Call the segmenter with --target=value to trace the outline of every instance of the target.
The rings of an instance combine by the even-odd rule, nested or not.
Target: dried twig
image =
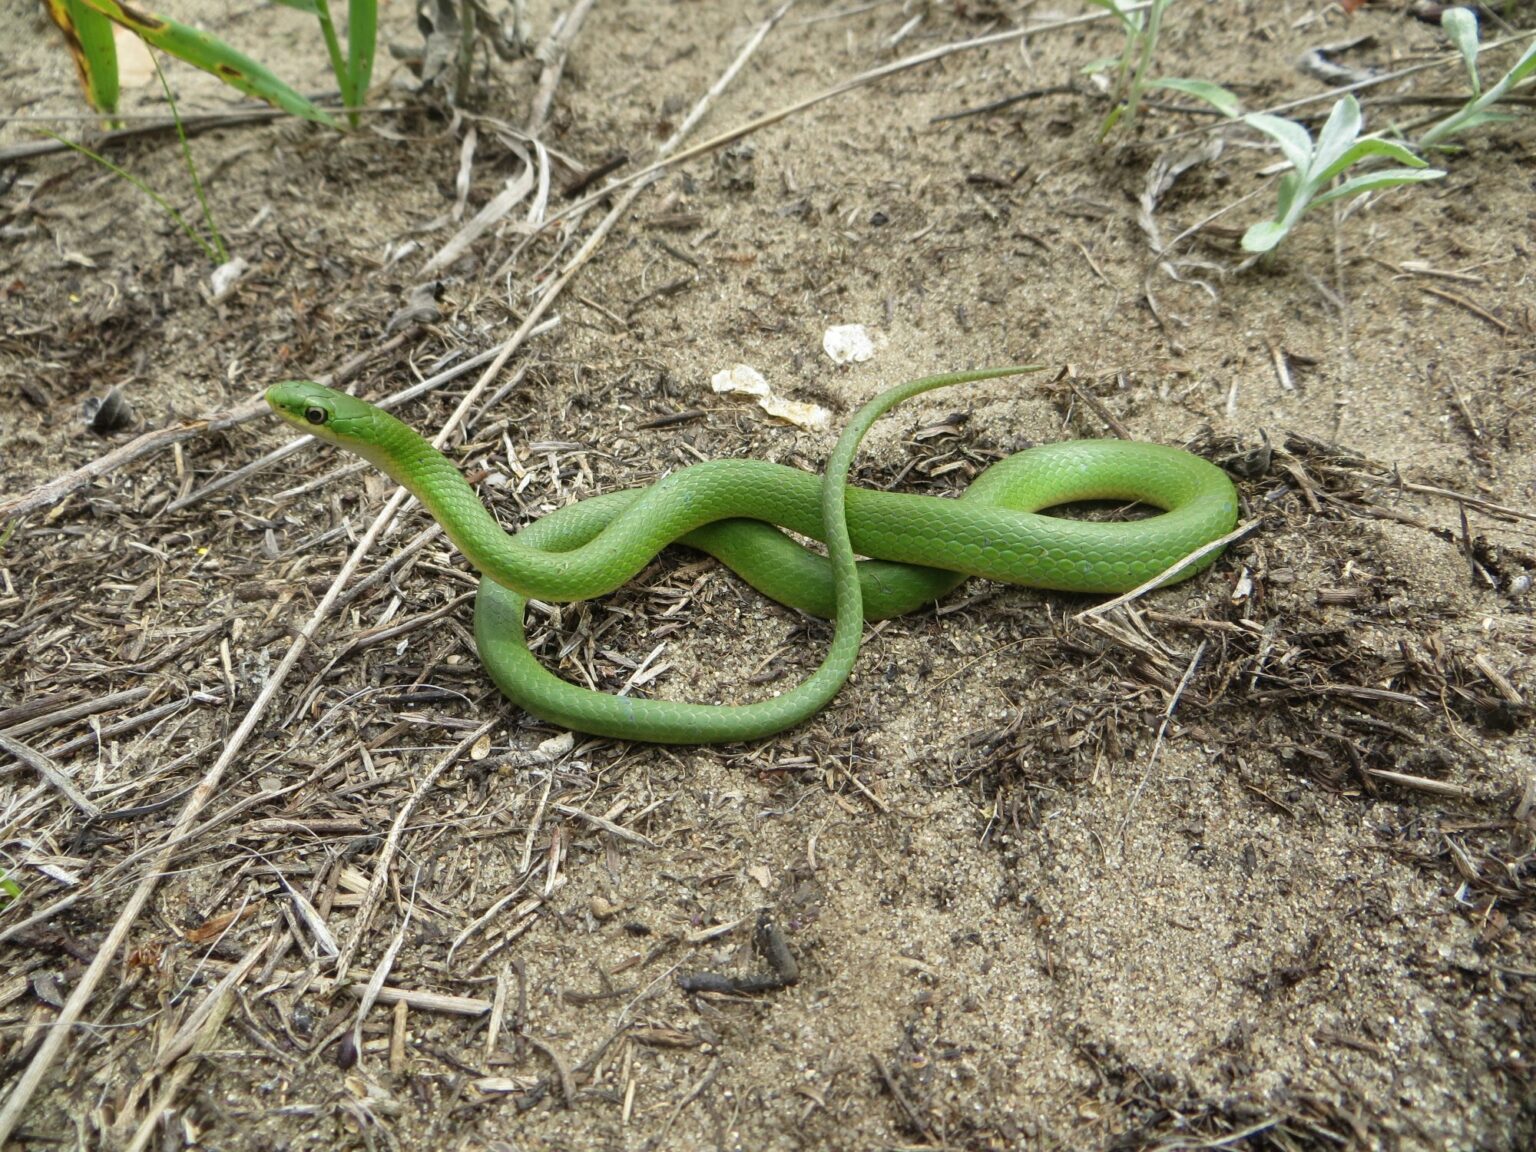
[[[1367,768],[1366,772],[1371,777],[1423,792],[1450,797],[1463,798],[1473,795],[1472,790],[1450,782],[1417,776],[1384,769]]]
[[[924,1136],[926,1141],[931,1144],[938,1144],[937,1139],[932,1131],[907,1099],[888,1070],[878,1057],[871,1053],[870,1059],[881,1081],[888,1092],[897,1103],[913,1128]]]
[[[0,731],[0,749],[10,754],[35,771],[50,785],[88,818],[94,818],[100,815],[101,809],[76,788],[70,777],[55,765],[50,758]]]
[[[707,112],[717,97],[721,95],[761,44],[765,37],[794,6],[796,0],[786,0],[762,22],[732,62],[683,120],[673,134],[659,147],[659,155],[668,156],[690,133]]]
[[[1431,285],[1419,285],[1420,291],[1446,301],[1464,309],[1500,330],[1505,335],[1511,335],[1514,330],[1512,326],[1490,313],[1475,302],[1462,295]]]
[[[546,1056],[555,1067],[560,1086],[563,1106],[567,1108],[572,1107],[574,1100],[574,1090],[571,1072],[564,1061],[552,1047],[537,1038],[522,1032],[522,1039]]]
[[[1189,565],[1248,535],[1262,524],[1262,520],[1256,518],[1240,524],[1229,533],[1193,551],[1154,577],[1128,592],[1103,603],[1095,605],[1076,614],[1074,619],[1082,620],[1088,617],[1101,616],[1160,587],[1174,575]]]
[[[1190,682],[1205,652],[1208,641],[1201,639],[1166,707],[1140,780],[1128,804],[1119,832],[1123,853],[1126,834],[1138,803],[1149,781],[1169,725],[1185,690]]]
[[[450,995],[387,986],[378,989],[374,995],[378,1004],[391,1004],[404,1003],[414,1010],[472,1017],[484,1015],[492,1009],[491,1001],[479,998]],[[369,985],[362,982],[346,984],[346,991],[351,995],[362,997],[368,994]]]
[[[452,765],[499,721],[494,717],[480,725],[464,737],[421,778],[405,803],[401,805],[380,852],[369,887],[354,917],[351,936],[336,960],[336,971],[348,971],[356,950],[368,935],[368,928],[388,880],[390,871],[406,827],[420,802],[432,789],[441,773]]]
[[[0,712],[0,726],[9,737],[18,738],[93,715],[136,703],[156,691],[156,685],[145,685],[123,691],[95,697],[79,703],[62,706],[61,696],[57,695],[17,705]]]
[[[1064,370],[1058,379],[1064,380],[1075,396],[1095,413],[1110,429],[1118,439],[1129,440],[1134,438],[1126,427],[1098,397],[1080,387],[1075,372],[1069,368]]]
[[[224,128],[258,124],[288,117],[292,114],[281,108],[266,106],[253,106],[229,111],[213,112],[178,111],[177,118],[167,118],[161,113],[143,114],[145,122],[88,137],[90,146],[100,152],[106,152],[115,144],[157,135],[173,137],[180,131],[190,136]],[[48,139],[0,148],[0,165],[70,151],[70,145],[60,140]],[[52,113],[31,119],[52,123],[80,119],[98,122],[101,116],[95,114],[75,116]],[[377,105],[354,108],[352,112],[372,114],[393,114],[405,110],[399,105]],[[310,100],[317,102],[339,99],[336,92],[310,95]],[[128,120],[140,114],[116,112],[113,119]],[[7,114],[7,120],[14,123],[24,118]]]
[[[352,1048],[360,1061],[363,1049],[362,1028],[367,1015],[377,1000],[400,949],[404,944],[414,909],[414,900],[407,903],[405,914],[388,948],[376,966],[360,998],[351,1036]],[[367,929],[367,920],[360,917],[355,923],[354,940],[364,935]],[[391,860],[381,860],[376,878],[388,868]],[[415,883],[413,879],[412,891],[414,896]]]
[[[544,64],[528,121],[526,131],[530,137],[536,137],[546,126],[553,100],[562,76],[569,50],[595,0],[577,0],[570,10],[564,14],[545,44],[540,47],[538,55]]]
[[[604,831],[622,840],[648,847],[656,847],[655,843],[646,837],[603,817],[563,804],[555,804],[555,810],[563,814],[583,820]]]
[[[147,432],[68,473],[48,481],[25,494],[0,503],[0,522],[49,507],[101,477],[128,463],[204,434],[234,427],[268,411],[264,401],[257,399],[223,412],[173,426]]]

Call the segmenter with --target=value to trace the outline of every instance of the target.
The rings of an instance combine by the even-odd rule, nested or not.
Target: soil
[[[17,892],[0,905],[0,1082],[45,1073],[7,1147],[391,1148],[1524,1149],[1536,1146],[1536,844],[1531,575],[1536,571],[1536,286],[1529,267],[1536,140],[1527,110],[1469,136],[1438,182],[1312,212],[1271,259],[1247,267],[1236,238],[1273,208],[1278,152],[1166,91],[1101,141],[1107,101],[1081,68],[1120,46],[1107,22],[1058,25],[1075,3],[797,4],[775,25],[687,138],[697,144],[894,59],[1034,24],[1036,34],[968,48],[852,89],[666,170],[599,233],[617,193],[576,212],[561,189],[620,152],[619,179],[648,164],[771,12],[766,4],[634,2],[596,6],[572,40],[538,152],[521,139],[549,66],[478,49],[461,110],[382,52],[372,111],[354,133],[276,117],[194,133],[189,146],[226,244],[250,269],[216,298],[208,257],[133,185],[70,153],[0,163],[0,658],[0,867]],[[758,456],[817,470],[843,418],[886,385],[939,371],[1031,361],[1049,372],[920,397],[867,437],[858,482],[953,494],[986,462],[1040,441],[1121,434],[1193,448],[1233,473],[1252,529],[1205,575],[1093,617],[1093,599],[971,582],[933,608],[868,629],[856,676],[816,720],[771,740],[711,750],[572,740],[501,700],[473,655],[469,568],[414,506],[372,546],[291,673],[281,663],[393,489],[332,449],[299,449],[258,401],[273,380],[316,376],[378,398],[498,346],[517,330],[583,242],[592,254],[547,307],[559,325],[527,339],[488,383],[448,448],[508,525],[596,492],[642,484],[697,459]],[[729,702],[783,690],[816,665],[830,629],[767,603],[711,561],[678,550],[613,597],[532,617],[544,661],[606,690]],[[1439,30],[1396,1],[1349,6],[1191,0],[1171,7],[1153,73],[1223,81],[1254,111],[1286,104],[1315,132],[1337,93],[1297,63],[1309,49],[1376,76],[1449,57]],[[71,67],[40,10],[19,20],[0,73],[0,149],[90,129]],[[322,44],[304,15],[276,5],[178,5],[309,92],[327,86]],[[1420,124],[1465,83],[1455,61],[1361,89],[1368,127]],[[526,200],[440,273],[426,261],[531,161],[549,174],[548,229],[530,231]],[[143,132],[110,145],[112,160],[199,219],[175,138]],[[759,368],[779,395],[831,409],[831,431],[791,426],[708,384],[738,362]],[[435,432],[480,377],[476,368],[401,407],[402,419]],[[56,1056],[39,1056],[64,1003],[105,948],[110,962]],[[185,117],[237,103],[201,73],[168,68]],[[867,325],[876,356],[839,368],[821,350],[826,328]],[[116,387],[132,409],[120,431],[91,431],[81,405]],[[15,501],[148,435],[141,443],[17,517]],[[411,10],[391,4],[385,39],[420,45]],[[158,87],[131,88],[127,111],[163,115]],[[531,2],[530,31],[542,41],[558,12]],[[382,989],[354,1033],[368,982]]]

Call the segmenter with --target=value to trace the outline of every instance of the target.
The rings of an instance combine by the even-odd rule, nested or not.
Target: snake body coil
[[[474,627],[481,659],[506,697],[550,722],[592,734],[669,743],[712,743],[755,739],[786,729],[816,713],[834,696],[854,668],[864,620],[899,615],[942,595],[970,575],[1064,591],[1118,593],[1137,587],[1233,528],[1237,493],[1221,469],[1177,448],[1119,441],[1072,441],[1033,448],[990,466],[958,500],[848,488],[846,478],[859,442],[876,419],[901,401],[933,389],[1029,371],[1010,367],[928,377],[889,389],[860,409],[845,428],[821,477],[767,462],[719,460],[683,468],[647,488],[601,495],[567,506],[511,535],[501,528],[451,462],[408,427],[368,403],[310,382],[292,380],[269,388],[266,399],[277,414],[295,427],[363,456],[412,492],[482,575]],[[834,636],[823,664],[811,677],[779,697],[742,705],[705,705],[615,696],[570,685],[542,667],[527,646],[523,622],[526,597],[565,602],[602,595],[627,582],[673,541],[695,546],[720,558],[764,594],[795,608],[836,620]],[[1038,515],[1042,507],[1094,499],[1134,500],[1164,509],[1164,514],[1132,522],[1088,522]],[[772,525],[826,542],[827,558],[807,552]],[[1214,552],[1175,574],[1182,580],[1214,562]]]

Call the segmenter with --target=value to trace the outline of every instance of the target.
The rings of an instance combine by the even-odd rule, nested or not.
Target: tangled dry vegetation
[[[112,177],[20,145],[3,162],[0,364],[0,1075],[14,1147],[848,1147],[1148,1149],[1520,1149],[1536,1139],[1536,777],[1531,729],[1535,315],[1528,273],[1530,122],[1474,143],[1449,191],[1412,191],[1298,237],[1294,257],[1234,276],[1237,229],[1210,218],[1255,177],[1252,149],[1186,148],[1208,116],[1150,101],[1135,136],[1099,147],[1100,108],[1074,68],[1100,52],[1093,26],[1003,38],[1043,16],[1024,4],[874,5],[749,21],[728,4],[642,4],[578,10],[538,63],[484,58],[475,111],[455,113],[431,92],[403,98],[346,138],[270,118],[195,137],[247,276],[216,300],[194,249]],[[871,627],[856,681],[814,722],[770,741],[706,752],[572,738],[508,709],[479,670],[468,625],[475,578],[433,525],[362,464],[297,444],[263,422],[262,385],[302,374],[397,402],[420,429],[457,428],[449,449],[505,524],[705,458],[755,455],[816,470],[829,442],[709,395],[700,382],[738,358],[777,365],[776,386],[846,413],[881,380],[1020,358],[1071,364],[1018,399],[978,389],[901,412],[870,440],[856,482],[946,493],[1035,437],[1125,435],[1188,443],[1239,481],[1246,529],[1208,579],[1118,605],[971,583],[930,611]],[[782,689],[816,666],[828,628],[762,602],[698,556],[670,556],[604,602],[535,609],[533,646],[568,678],[605,689],[733,700]],[[1192,3],[1164,50],[1223,75],[1255,109],[1319,88],[1288,63],[1352,21],[1386,63],[1442,58],[1445,47],[1395,3],[1355,13]],[[877,369],[831,369],[815,349],[824,325],[856,319],[883,331]],[[902,56],[990,35],[998,38],[780,116],[763,114]],[[0,77],[8,107],[27,84],[67,108],[71,79],[41,42]],[[78,403],[118,383],[137,414],[116,434],[84,431]],[[175,184],[173,151],[134,131],[116,145],[135,171]],[[604,182],[697,141],[699,157],[624,185]],[[1361,99],[1371,114],[1430,89],[1419,75]]]

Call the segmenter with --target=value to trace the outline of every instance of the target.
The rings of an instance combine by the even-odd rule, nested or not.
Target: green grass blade
[[[352,103],[350,92],[348,68],[342,53],[329,8],[328,0],[313,0],[312,10],[318,21],[327,50],[333,74],[337,82],[343,105],[350,108]]]
[[[348,21],[348,43],[350,86],[352,98],[347,107],[356,108],[366,101],[374,66],[377,40],[377,0],[349,0]]]
[[[1122,102],[1117,102],[1106,116],[1100,126],[1099,137],[1101,141],[1105,140],[1126,111],[1127,105]]]
[[[281,108],[291,114],[334,127],[332,118],[278,78],[264,66],[211,35],[169,19],[126,7],[117,0],[78,0],[106,17],[140,35],[148,44],[211,74],[240,91]]]
[[[1135,119],[1144,93],[1151,83],[1149,75],[1159,42],[1162,17],[1172,0],[1152,0],[1151,7],[1138,13],[1138,33],[1131,38],[1137,46],[1137,58],[1126,97],[1128,106],[1126,119],[1128,123]]]
[[[160,65],[158,57],[150,55],[169,106],[179,139],[185,163],[201,208],[205,225],[219,264],[227,263],[229,257],[198,174],[175,97]]]
[[[47,129],[39,130],[60,144],[92,160],[134,186],[159,206],[180,228],[186,235],[200,246],[209,260],[215,263],[219,262],[218,255],[208,242],[194,230],[177,209],[140,179],[96,152]]]
[[[92,108],[111,118],[117,112],[119,97],[118,62],[111,21],[79,0],[46,0],[48,13],[63,35],[76,66],[82,88]]]

